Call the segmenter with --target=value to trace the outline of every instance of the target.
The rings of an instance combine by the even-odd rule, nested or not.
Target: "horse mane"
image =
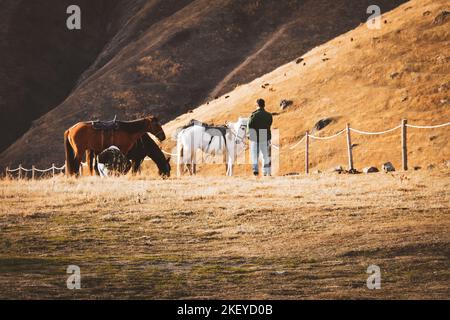
[[[128,133],[135,133],[144,131],[147,126],[147,124],[148,118],[143,118],[141,119],[129,121],[116,121],[119,123],[119,127],[124,131]]]

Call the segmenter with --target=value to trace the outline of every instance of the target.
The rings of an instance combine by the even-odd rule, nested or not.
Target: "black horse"
[[[170,165],[170,157],[166,158],[160,148],[146,132],[135,144],[130,151],[126,155],[128,159],[132,161],[132,172],[135,173],[139,172],[142,163],[145,157],[148,156],[155,162],[159,170],[160,176],[165,177],[170,177],[171,166]]]

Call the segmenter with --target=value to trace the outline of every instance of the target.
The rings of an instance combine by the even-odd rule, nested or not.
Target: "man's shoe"
[[[254,171],[253,174],[254,176],[258,176],[259,174],[259,173]]]

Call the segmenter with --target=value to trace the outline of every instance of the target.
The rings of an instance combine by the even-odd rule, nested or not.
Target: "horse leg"
[[[227,170],[227,174],[228,176],[232,176],[233,174],[233,163],[230,161],[229,161]]]
[[[185,166],[187,170],[188,174],[192,176],[193,174],[193,167],[194,161],[193,163],[192,156],[190,159],[186,159],[188,160],[185,165]]]
[[[90,154],[91,167],[90,169],[92,173],[92,176],[95,176],[96,175],[95,166],[95,160],[96,156],[94,151],[92,150],[91,149]]]
[[[192,169],[193,161],[192,157],[192,153],[190,150],[189,152],[185,152],[183,158],[183,162],[185,165],[185,171],[187,171],[189,175],[191,175],[193,174]]]
[[[186,169],[184,170],[190,175],[192,175],[191,168],[191,163],[186,163],[185,166]]]
[[[140,174],[142,169],[141,168],[142,164],[144,160],[140,160],[139,162],[138,160],[137,166],[136,170],[137,168],[137,173],[138,173]]]
[[[229,176],[233,176],[233,168],[234,164],[236,161],[236,153],[234,149],[231,153],[230,151],[228,155],[229,160],[228,169]]]
[[[93,164],[93,156],[94,154],[92,150],[86,150],[86,161],[88,169],[89,175],[92,176],[94,175]]]
[[[98,167],[98,161],[97,156],[98,155],[94,154],[94,168],[96,175],[100,176],[101,175],[99,170]]]
[[[137,162],[136,160],[132,160],[131,163],[131,171],[133,176],[135,176],[137,172]]]
[[[225,163],[226,175],[228,175],[228,162],[227,158],[226,149],[224,149],[223,156],[222,155],[223,159],[222,161]]]
[[[74,173],[76,177],[81,176],[80,167],[82,160],[84,154],[86,150],[82,149],[75,144],[73,146],[73,175]]]
[[[231,176],[232,174],[232,167],[233,163],[232,156],[233,153],[228,150],[228,148],[233,147],[229,145],[234,142],[230,141],[229,141],[224,148],[224,160],[226,164],[226,174],[227,176]]]
[[[178,139],[177,146],[177,177],[180,177],[181,175],[181,158],[183,155],[183,150],[180,139]]]
[[[90,150],[86,150],[85,154],[86,156],[86,162],[88,169],[88,174],[92,176],[92,167],[91,154]]]
[[[196,154],[194,150],[195,150],[194,148],[193,151],[191,153],[191,175],[195,175],[196,173]]]
[[[226,171],[227,176],[232,176],[232,172],[233,164],[231,159],[228,159],[227,162],[226,166],[227,168],[227,173]]]
[[[142,163],[142,159],[141,161],[137,160],[133,160],[132,163],[132,174],[135,175],[141,172],[140,168]]]
[[[76,173],[75,171],[76,176],[82,176],[82,167],[81,165],[82,161],[82,157],[83,153],[80,153],[75,155],[75,167]]]

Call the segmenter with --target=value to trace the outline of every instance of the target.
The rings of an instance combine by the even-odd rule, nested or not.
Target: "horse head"
[[[240,125],[247,126],[249,121],[249,118],[245,117],[239,117],[238,120],[237,124],[238,123]]]
[[[237,122],[232,125],[234,125],[234,129],[236,133],[237,138],[243,141],[245,138],[247,130],[247,127],[249,120],[248,118],[240,117],[239,117]]]
[[[162,127],[157,118],[158,117],[153,116],[149,116],[145,118],[147,120],[147,124],[146,131],[149,132],[157,137],[160,142],[164,141],[166,138],[166,136]]]
[[[159,175],[164,179],[169,178],[170,176],[171,167],[170,164],[170,157],[169,157],[165,159],[167,161],[165,166],[159,169]]]

